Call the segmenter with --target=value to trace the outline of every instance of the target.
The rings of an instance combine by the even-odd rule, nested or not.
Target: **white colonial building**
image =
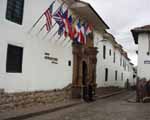
[[[31,28],[35,22],[49,6],[53,1],[51,0],[1,0],[0,3],[0,65],[0,88],[4,89],[7,92],[15,92],[28,91],[45,90],[63,88],[69,84],[72,83],[73,79],[77,79],[74,74],[80,72],[75,67],[76,57],[74,57],[73,52],[72,41],[63,37],[62,36],[59,40],[59,36],[55,33],[59,27],[56,24],[49,34],[45,38],[46,32],[45,28],[39,33],[40,29],[45,23],[45,17],[43,16],[36,26],[32,30]],[[92,46],[97,52],[97,60],[91,66],[93,68],[96,63],[96,72],[94,68],[92,76],[86,77],[89,79],[95,79],[98,87],[107,86],[115,86],[124,87],[126,82],[127,81],[133,84],[134,83],[133,76],[133,65],[131,64],[126,52],[123,50],[122,46],[117,43],[112,35],[105,31],[109,28],[105,23],[95,11],[90,4],[84,2],[72,0],[66,0],[63,9],[69,8],[69,12],[83,20],[93,23],[94,27],[92,40],[93,42]],[[61,5],[63,0],[56,0],[54,7],[54,12]],[[143,43],[142,37],[147,37],[147,34],[143,33],[139,38],[139,42]],[[90,62],[90,57],[85,56],[82,63],[86,62]],[[89,68],[86,74],[82,69],[83,75],[79,74],[79,79],[85,75],[87,75],[90,70]],[[87,51],[93,51],[89,47],[81,49],[81,51],[86,54],[86,49],[90,49]],[[149,60],[145,49],[145,54],[146,58],[142,57],[140,58],[145,60]],[[145,76],[143,70],[140,74]],[[145,43],[146,45],[147,43],[146,38]],[[141,50],[143,47],[141,43]],[[88,53],[93,57],[92,54]],[[150,74],[145,74],[148,76]],[[146,67],[148,69],[147,64]]]
[[[138,44],[138,61],[137,74],[140,79],[145,78],[148,80],[150,80],[150,71],[149,73],[150,67],[150,25],[145,25],[147,26],[138,27],[131,30],[132,34],[134,38],[135,44]]]
[[[98,39],[100,40],[96,45],[98,48],[99,53],[98,53],[97,57],[98,61],[97,66],[97,80],[98,86],[114,86],[125,87],[126,82],[128,81],[131,85],[135,85],[133,74],[134,73],[133,68],[133,64],[130,63],[130,59],[128,58],[127,54],[123,49],[121,45],[116,42],[114,37],[110,34],[108,33],[104,33],[102,39]],[[94,38],[97,39],[99,38]]]

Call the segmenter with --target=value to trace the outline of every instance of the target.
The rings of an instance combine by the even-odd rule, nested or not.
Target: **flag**
[[[67,37],[68,35],[68,30],[69,32],[68,27],[68,10],[67,8],[63,14],[63,18],[64,28],[64,36]]]
[[[73,41],[74,35],[75,30],[74,32],[75,29],[73,27],[73,20],[72,15],[70,15],[67,21],[67,24],[68,34],[71,40],[72,39]]]
[[[46,28],[48,32],[51,28],[52,24],[52,18],[53,6],[55,2],[54,0],[51,5],[49,7],[44,13],[44,14],[46,18]]]
[[[78,20],[77,24],[75,26],[76,34],[75,32],[74,38],[76,41],[80,43],[80,28],[81,30],[80,20]]]
[[[74,34],[75,40],[78,40],[76,41],[82,44],[86,44],[86,37],[85,26],[83,23],[82,26],[79,19],[75,27],[76,32],[75,30],[76,33]]]
[[[63,11],[61,6],[60,8],[53,16],[54,19],[59,26],[58,33],[60,36],[64,31],[64,29],[65,25],[63,19],[64,21],[63,15]]]
[[[86,36],[85,29],[84,25],[82,25],[80,31],[80,43],[85,44],[86,44]]]
[[[73,19],[71,14],[69,17],[68,10],[67,8],[63,15],[64,19],[65,29],[64,35],[65,37],[69,36],[71,40],[72,38],[72,41],[74,36],[73,29],[72,25],[73,23]]]
[[[77,34],[77,41],[80,43],[82,43],[83,37],[81,30],[81,26],[82,27],[79,19],[78,22],[76,26]]]
[[[90,34],[91,33],[93,29],[93,25],[92,24],[88,24],[86,30],[86,35]]]
[[[72,40],[73,40],[75,32],[76,32],[75,28],[73,26],[73,19],[71,15],[70,15],[68,19],[69,23],[69,27],[68,25],[69,31],[69,35]]]

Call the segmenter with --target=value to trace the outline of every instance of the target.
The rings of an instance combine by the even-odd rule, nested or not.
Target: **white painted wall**
[[[28,32],[31,27],[43,12],[45,11],[52,1],[53,0],[25,0],[24,10],[23,25],[19,25],[5,19],[7,0],[0,0],[0,16],[1,14],[0,21],[0,61],[1,65],[0,70],[0,88],[4,88],[8,92],[34,91],[35,90],[46,90],[51,89],[62,88],[72,82],[72,72],[73,60],[71,42],[68,43],[69,40],[63,41],[64,37],[57,41],[59,36],[56,35],[53,39],[50,39],[58,28],[57,24],[48,36],[44,40],[43,37],[46,33],[45,29],[39,34],[37,35],[38,31],[45,22],[45,17],[43,17],[35,28],[29,34]],[[120,54],[119,50],[115,49],[112,44],[109,40],[103,42],[103,33],[98,32],[94,31],[94,44],[98,49],[99,52],[97,56],[97,72],[96,74],[98,87],[103,86],[118,86],[123,87],[126,79],[128,75],[124,70],[122,66],[120,66]],[[24,48],[23,55],[23,60],[22,73],[6,73],[6,60],[7,48],[8,44],[20,46]],[[50,56],[53,57],[58,58],[58,64],[53,64],[48,60],[44,59],[44,52],[50,53]],[[106,47],[106,60],[103,59],[103,45],[107,46]],[[109,81],[105,82],[105,68],[108,68],[108,80]],[[114,50],[116,53],[116,63],[113,63],[113,56]],[[119,71],[118,72],[118,81],[115,80],[115,70]],[[60,4],[57,2],[54,7],[54,12]],[[121,72],[125,73],[124,74],[124,81],[121,80]],[[68,61],[71,60],[71,67],[68,66]],[[111,50],[111,57],[109,53],[110,48]]]
[[[129,63],[129,61],[120,53],[119,49],[114,48],[113,44],[109,40],[105,40],[105,42],[101,33],[95,32],[94,44],[98,49],[99,52],[97,56],[97,71],[96,75],[97,79],[96,79],[98,87],[116,86],[123,87],[125,86],[125,83],[128,78],[129,80],[130,81],[128,82],[133,83],[133,71],[132,73],[133,68]],[[121,67],[120,65],[120,58],[122,55],[122,60],[125,59],[126,63],[127,61],[131,69],[131,71],[125,70],[123,67],[123,61]],[[103,59],[103,48],[104,44],[106,47],[106,59]],[[108,80],[106,83],[105,78],[105,68],[108,68]],[[117,71],[117,80],[115,80],[115,71]],[[115,64],[113,60],[114,56],[114,51],[115,53]],[[123,81],[121,78],[121,73],[123,73]],[[109,50],[111,50],[111,57],[109,54]]]
[[[148,41],[148,35],[147,33],[143,34],[145,33],[141,33],[140,35],[139,33],[138,42],[138,72],[137,70],[138,77],[142,78],[146,78],[148,81],[150,78],[150,71],[149,73],[150,68],[150,64],[144,64],[144,61],[150,61],[150,57],[148,54],[147,56],[149,42]]]
[[[45,17],[43,17],[43,18],[40,22],[30,34],[29,35],[28,31],[41,14],[45,11],[52,1],[53,0],[28,0],[30,1],[25,0],[24,10],[23,25],[19,25],[5,19],[7,0],[1,0],[0,3],[0,15],[1,13],[0,22],[0,60],[1,64],[0,71],[0,88],[4,88],[7,92],[15,92],[35,90],[45,90],[58,88],[62,88],[71,83],[72,79],[72,65],[70,68],[68,65],[68,60],[72,60],[72,51],[71,42],[67,45],[68,40],[67,40],[62,44],[61,44],[64,38],[63,38],[56,42],[58,38],[57,34],[53,40],[49,40],[54,32],[56,31],[58,26],[55,27],[46,39],[42,39],[46,32],[45,30],[37,36],[36,34],[39,30],[41,26],[45,23]],[[22,73],[6,73],[6,63],[7,45],[11,44],[23,47],[24,49],[23,56],[23,60]],[[48,60],[44,59],[44,54],[45,52],[50,53],[50,56],[53,57],[58,58],[58,64],[53,64]],[[54,12],[56,8],[57,9],[60,3],[57,2],[54,7]],[[66,48],[64,46],[67,44]]]

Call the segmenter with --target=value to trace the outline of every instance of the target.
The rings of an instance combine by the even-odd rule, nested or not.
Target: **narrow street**
[[[27,120],[150,120],[150,114],[149,116],[150,110],[149,103],[144,104],[142,103],[130,103],[126,100],[133,98],[135,94],[134,92],[127,92],[119,95],[114,96],[104,99],[98,100],[94,102],[90,103],[84,103],[84,104],[73,107],[59,111],[47,114],[44,114],[30,118],[26,119]]]

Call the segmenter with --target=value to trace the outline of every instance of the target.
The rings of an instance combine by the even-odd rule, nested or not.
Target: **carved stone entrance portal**
[[[97,48],[93,47],[93,43],[87,43],[87,45],[82,45],[75,43],[73,43],[73,73],[72,90],[72,97],[75,98],[79,98],[83,97],[86,92],[84,91],[84,87],[90,84],[94,89],[95,91],[96,85],[96,66],[97,60],[96,56],[98,52],[97,53]],[[91,42],[93,40],[87,40]]]

